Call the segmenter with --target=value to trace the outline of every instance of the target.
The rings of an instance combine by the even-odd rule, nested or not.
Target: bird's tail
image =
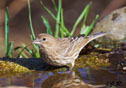
[[[101,32],[97,32],[99,33],[96,33],[92,35],[86,37],[85,39],[87,43],[85,44],[87,44],[91,41],[98,38],[106,35],[110,33]]]

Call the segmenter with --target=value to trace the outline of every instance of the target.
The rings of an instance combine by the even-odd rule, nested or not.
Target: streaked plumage
[[[86,37],[83,35],[75,37],[69,38],[54,38],[54,37],[50,35],[45,33],[39,34],[37,38],[33,41],[33,43],[38,45],[40,48],[40,54],[42,59],[49,64],[56,66],[63,66],[69,64],[73,65],[72,66],[71,68],[73,68],[75,60],[76,60],[79,55],[80,52],[83,48],[84,47],[91,41],[102,36],[106,35],[108,33],[103,33],[99,32],[101,33],[97,33],[90,36]]]

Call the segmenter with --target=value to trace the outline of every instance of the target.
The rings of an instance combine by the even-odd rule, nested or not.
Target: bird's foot
[[[73,69],[73,67],[70,67],[68,68],[66,73],[70,73],[74,72]]]

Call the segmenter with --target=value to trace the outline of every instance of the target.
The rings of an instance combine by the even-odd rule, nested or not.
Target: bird
[[[98,33],[93,34],[89,36],[85,36],[84,34],[82,35],[69,38],[68,37],[64,38],[56,38],[51,35],[50,35],[46,33],[42,33],[37,36],[35,40],[32,41],[32,43],[37,45],[39,46],[40,58],[41,58],[47,63],[54,66],[65,66],[69,64],[71,65],[70,68],[70,70],[72,70],[74,66],[75,62],[75,61],[78,57],[81,50],[91,41],[100,37],[104,36],[109,33],[102,32],[98,32]]]

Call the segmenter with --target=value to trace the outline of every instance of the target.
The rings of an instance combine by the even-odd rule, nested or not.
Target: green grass
[[[43,16],[41,16],[41,18],[46,28],[46,32],[51,35],[52,35],[57,38],[72,37],[74,33],[77,28],[77,27],[82,21],[82,25],[81,27],[79,36],[81,34],[85,34],[87,37],[91,31],[98,17],[98,14],[89,26],[86,25],[86,23],[87,19],[91,4],[93,3],[91,2],[87,5],[85,7],[80,15],[75,22],[70,32],[66,26],[65,26],[64,22],[63,11],[62,4],[62,0],[58,0],[58,5],[56,5],[55,0],[51,0],[55,10],[56,14],[56,15],[44,5],[44,3],[40,0],[40,4],[48,13],[54,20],[56,24],[55,25],[55,29],[53,34],[51,26],[47,18]],[[21,46],[15,48],[15,50],[18,50],[19,51],[19,55],[18,53],[17,57],[23,57],[28,58],[30,54],[31,57],[40,58],[39,49],[39,47],[38,46],[34,44],[29,44],[33,46],[33,49],[28,48],[29,45],[22,44]],[[12,57],[13,44],[14,44],[13,42],[9,42],[9,21],[8,8],[6,8],[5,19],[5,36],[6,52],[6,56],[11,57]],[[28,0],[28,5],[29,19],[31,34],[31,43],[35,38],[35,34],[34,29],[32,23],[32,17],[31,13],[30,0]]]
[[[35,35],[34,30],[32,24],[31,9],[30,6],[30,0],[28,0],[28,5],[29,17],[30,26],[31,32],[32,33],[31,36],[31,40],[32,42],[35,38]],[[32,54],[31,53],[32,57],[34,53],[34,57],[39,58],[40,58],[39,49],[39,47],[37,45],[33,44],[32,44],[34,48],[34,50],[32,50]],[[30,54],[31,52],[28,51]],[[27,50],[27,48],[25,49]]]
[[[4,56],[8,57],[12,57],[12,53],[13,47],[14,42],[9,42],[9,21],[8,8],[6,8],[5,13],[5,43],[6,51],[6,55]]]
[[[98,19],[99,15],[96,15],[95,19],[94,19],[90,25],[91,26],[86,26],[84,23],[81,28],[80,34],[85,34],[87,37],[89,35],[91,31],[94,26],[97,19]]]
[[[57,38],[59,37],[63,38],[64,37],[69,37],[73,36],[74,33],[77,28],[77,26],[81,23],[79,22],[83,21],[81,29],[80,34],[85,34],[86,36],[89,35],[89,34],[91,31],[98,17],[98,15],[97,15],[91,24],[92,25],[86,26],[86,23],[87,19],[91,4],[93,3],[91,2],[87,5],[86,6],[83,10],[82,12],[75,22],[72,28],[71,32],[68,30],[64,24],[63,10],[62,5],[62,0],[59,0],[58,5],[57,7],[55,1],[56,0],[52,0],[52,4],[54,5],[54,8],[57,14],[56,16],[46,7],[42,1],[40,1],[41,6],[45,9],[48,13],[56,22],[55,31],[53,36]],[[45,25],[47,29],[48,30],[47,33],[50,34],[48,31],[51,31],[53,30],[50,28],[50,25],[47,19],[43,16],[41,17],[45,19],[42,20]],[[46,24],[45,22],[46,20]]]
[[[17,57],[23,57],[28,58],[28,56],[24,53],[24,49],[27,53],[28,54],[32,57],[36,58],[40,58],[39,49],[39,47],[38,46],[34,44],[29,44],[33,46],[33,47],[32,51],[30,48],[27,47],[30,45],[27,45],[23,44],[22,46],[18,47],[17,46],[15,50],[18,50],[19,51],[19,55],[18,53]],[[29,19],[30,26],[31,34],[31,43],[35,38],[35,34],[34,29],[32,23],[31,9],[30,4],[30,0],[28,0],[28,5]]]
[[[86,24],[87,14],[88,14],[90,6],[92,3],[90,2],[84,9],[80,15],[77,19],[74,25],[73,26],[72,30],[70,35],[72,36],[74,33],[78,25],[81,21],[84,17],[85,18],[83,22],[82,28],[84,24],[85,26]],[[82,33],[85,34],[85,33],[86,32]],[[88,35],[88,34],[87,33],[87,35]]]
[[[47,19],[43,16],[40,17],[42,18],[44,25],[45,25],[47,29],[47,33],[51,35],[53,35],[51,27]]]

